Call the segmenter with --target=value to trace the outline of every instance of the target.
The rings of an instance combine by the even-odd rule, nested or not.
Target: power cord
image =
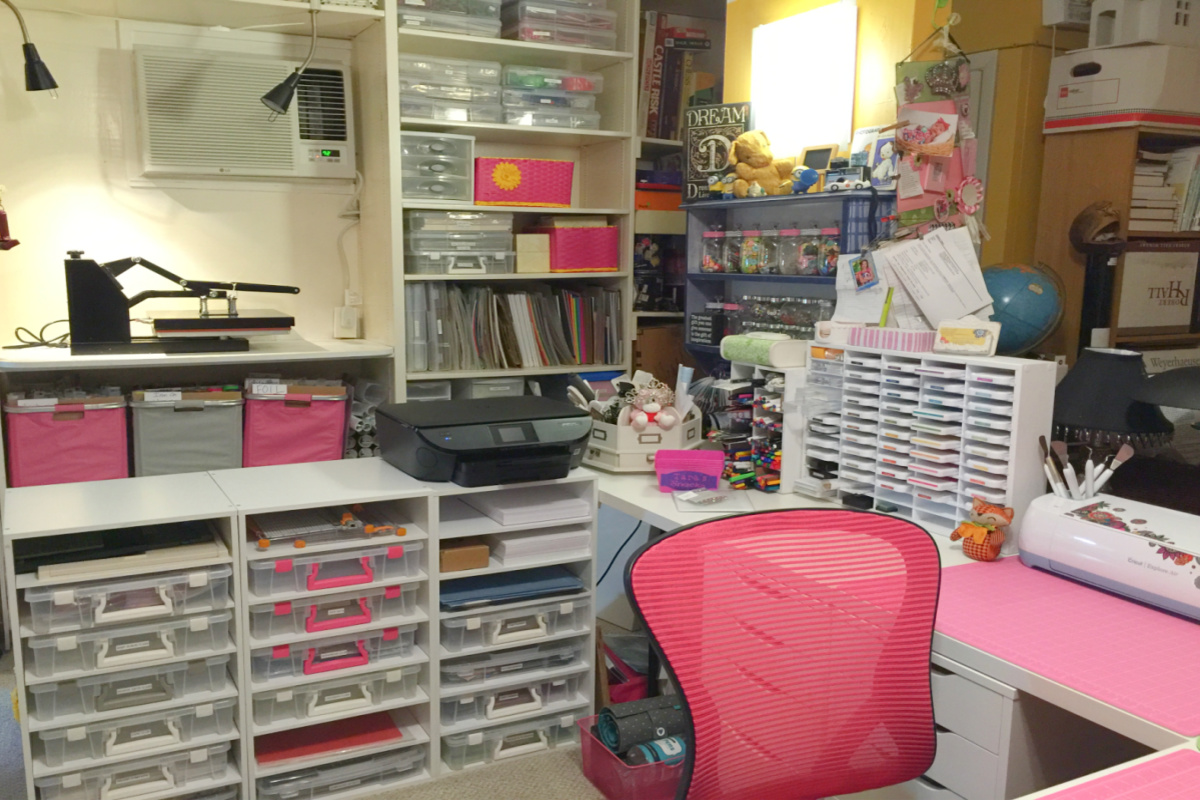
[[[624,548],[626,547],[642,526],[642,522],[639,520],[632,531],[625,539],[614,555],[596,584],[598,586],[602,583],[616,562]]]
[[[49,322],[42,326],[36,334],[24,326],[17,327],[14,331],[14,336],[21,344],[5,346],[1,349],[28,349],[36,347],[45,347],[62,348],[69,347],[69,331],[60,335],[47,339],[46,334],[47,329],[52,325],[69,322],[68,318]]]

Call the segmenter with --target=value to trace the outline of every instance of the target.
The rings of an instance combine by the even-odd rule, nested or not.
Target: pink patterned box
[[[620,267],[620,234],[618,227],[575,227],[539,228],[534,232],[550,234],[550,269],[552,273],[575,272],[597,272],[618,271]]]
[[[849,345],[854,346],[916,353],[932,351],[937,335],[935,331],[915,331],[887,328],[873,328],[860,327],[850,330]]]
[[[344,386],[291,385],[254,383],[247,386],[243,443],[243,467],[339,460],[343,457],[347,427],[347,394]]]
[[[18,400],[11,396],[4,406],[6,426],[9,486],[19,487],[126,478],[129,474],[126,404],[122,397],[98,397],[75,400]]]
[[[567,208],[571,206],[574,163],[570,161],[520,158],[475,158],[475,203],[481,205],[502,205]]]

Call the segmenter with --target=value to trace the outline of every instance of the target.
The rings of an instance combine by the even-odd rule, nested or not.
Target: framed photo
[[[898,155],[896,150],[894,134],[878,137],[875,143],[870,163],[872,187],[887,189],[894,188],[898,173]]]
[[[832,145],[823,145],[804,148],[799,163],[805,167],[813,169],[819,172],[823,172],[827,170],[833,158],[837,157],[840,150],[840,145],[834,144]]]

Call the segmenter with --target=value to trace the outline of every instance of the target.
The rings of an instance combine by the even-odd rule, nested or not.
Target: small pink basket
[[[550,234],[550,265],[552,273],[575,272],[594,272],[617,271],[620,267],[620,233],[618,227],[577,227],[539,228],[534,232]]]
[[[475,203],[481,205],[507,205],[569,208],[571,203],[574,163],[570,161],[518,158],[475,158]]]
[[[243,467],[339,460],[343,456],[347,426],[346,395],[290,394],[264,397],[249,394],[245,404],[245,425],[243,441]]]
[[[578,721],[582,753],[583,771],[588,780],[609,800],[674,800],[683,771],[683,764],[667,765],[659,762],[637,766],[630,766],[605,746],[591,731],[598,717],[590,716]]]
[[[65,402],[54,405],[29,408],[4,406],[9,480],[10,487],[32,486],[125,478],[129,477],[129,464],[126,409],[124,399],[117,397],[99,403]]]
[[[720,478],[724,470],[725,458],[723,450],[657,450],[654,462],[661,492],[683,491],[699,489],[718,489]]]

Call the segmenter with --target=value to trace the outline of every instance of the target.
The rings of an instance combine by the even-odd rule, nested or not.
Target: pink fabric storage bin
[[[16,487],[127,478],[129,471],[126,407],[123,398],[104,398],[95,402],[67,401],[56,405],[28,407],[4,405],[9,486]]]
[[[550,260],[551,272],[593,272],[616,271],[620,269],[620,232],[616,226],[603,227],[580,227],[538,228],[535,232],[550,234]]]
[[[590,716],[578,721],[582,751],[583,771],[588,780],[609,800],[674,800],[683,771],[683,763],[671,765],[656,763],[634,766],[629,765],[605,746],[591,731],[598,717]]]
[[[245,426],[243,440],[243,466],[248,467],[335,460],[341,459],[344,451],[347,424],[345,395],[321,395],[289,393],[282,395],[247,395],[245,406]]]
[[[514,205],[544,207],[571,207],[574,162],[543,159],[511,158],[475,158],[475,202],[480,205]]]

